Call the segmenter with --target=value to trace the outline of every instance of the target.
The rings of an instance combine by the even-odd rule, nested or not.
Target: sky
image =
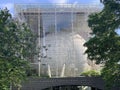
[[[60,3],[65,4],[69,3],[76,4],[100,4],[100,0],[0,0],[0,8],[4,8],[7,7],[13,15],[14,13],[14,4],[17,3],[26,3],[24,4],[29,3],[37,3],[44,4],[42,3],[46,4],[45,3],[49,4],[47,3],[52,4],[58,3],[62,4]]]

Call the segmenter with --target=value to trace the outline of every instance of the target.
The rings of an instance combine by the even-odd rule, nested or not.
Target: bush
[[[90,77],[95,76],[100,76],[100,72],[98,72],[94,70],[89,70],[91,71],[86,71],[82,73],[81,72],[81,76],[86,76]]]

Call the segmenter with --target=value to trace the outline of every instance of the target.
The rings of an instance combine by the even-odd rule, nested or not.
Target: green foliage
[[[49,75],[45,74],[41,74],[41,77],[44,78],[49,78]]]
[[[106,84],[106,89],[109,90],[110,90],[111,86],[116,87],[120,87],[120,65],[113,63],[107,63],[103,69],[102,72],[102,74],[107,83]]]
[[[120,28],[120,1],[118,0],[103,0],[104,7],[102,11],[98,13],[91,14],[89,17],[88,24],[92,31],[91,35],[93,35],[93,37],[83,45],[87,47],[86,53],[88,54],[88,58],[92,60],[96,60],[96,63],[99,64],[104,64],[103,70],[102,73],[103,78],[105,79],[107,88],[114,86],[118,86],[118,84],[117,83],[120,83],[120,73],[117,71],[120,71],[120,68],[117,67],[120,66],[116,64],[120,61],[120,34],[119,36],[116,32],[116,30]],[[116,83],[113,82],[118,82]]]
[[[94,70],[89,70],[91,71],[86,71],[80,74],[83,76],[94,77],[92,76],[96,77],[94,76],[100,76],[100,72],[98,72]]]
[[[34,36],[28,27],[23,23],[18,22],[17,20],[13,19],[11,15],[7,9],[2,9],[4,10],[0,10],[0,90],[8,90],[10,86],[10,84],[12,84],[16,86],[20,86],[21,82],[25,79],[26,75],[26,69],[30,68],[29,67],[29,65],[28,61],[31,55],[34,54],[35,38],[33,38]]]
[[[37,69],[30,67],[29,71],[28,69],[27,72],[27,76],[30,77],[38,77],[38,74]]]

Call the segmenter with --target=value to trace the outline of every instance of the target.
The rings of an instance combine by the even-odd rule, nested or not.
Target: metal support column
[[[57,17],[56,10],[56,6],[55,9],[55,37],[56,49],[59,48],[57,46]],[[57,57],[56,60],[56,77],[58,77],[58,66]],[[56,51],[57,51],[58,50],[56,50]]]
[[[40,41],[40,11],[39,13],[40,10],[38,8],[38,50],[39,48],[38,57],[38,75],[40,78],[40,69],[41,61],[41,57],[40,46],[41,48]]]

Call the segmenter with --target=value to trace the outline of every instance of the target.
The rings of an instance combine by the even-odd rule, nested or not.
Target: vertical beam
[[[42,48],[43,50],[42,49],[43,55],[43,57],[47,56],[46,47],[46,38],[45,31],[46,33],[45,29],[46,31],[45,24],[47,23],[43,23],[42,30],[43,30],[42,35],[43,33],[43,40],[42,38],[43,43],[42,44]],[[45,17],[42,21],[48,16],[45,14],[41,14],[44,15],[44,16]]]
[[[50,65],[48,63],[48,75],[51,79],[51,74]]]
[[[73,4],[71,8],[72,8],[71,14],[71,18],[72,30],[72,35],[73,33]]]
[[[75,77],[76,76],[75,72],[75,50],[74,37],[74,10],[73,12],[74,8],[74,5],[71,5],[71,27],[72,35],[71,33],[72,37],[72,41],[71,39],[72,43],[72,48],[71,55],[72,53],[71,57],[72,56],[71,60],[72,58],[72,63],[74,66],[72,67],[73,71],[72,77],[73,75]]]
[[[61,74],[60,77],[64,77],[65,69],[65,63],[62,68]]]
[[[40,78],[40,69],[41,63],[42,62],[38,61],[38,75]],[[38,60],[40,60],[39,58]]]
[[[58,48],[57,45],[57,16],[56,12],[57,14],[56,10],[56,6],[55,9],[55,38],[56,46],[56,50]],[[56,77],[58,77],[58,62],[56,57]]]
[[[41,62],[40,59],[41,61],[41,57],[40,46],[41,46],[40,43],[40,11],[39,13],[40,10],[38,8],[38,50],[39,48],[38,57],[38,75],[40,78],[40,68]]]

